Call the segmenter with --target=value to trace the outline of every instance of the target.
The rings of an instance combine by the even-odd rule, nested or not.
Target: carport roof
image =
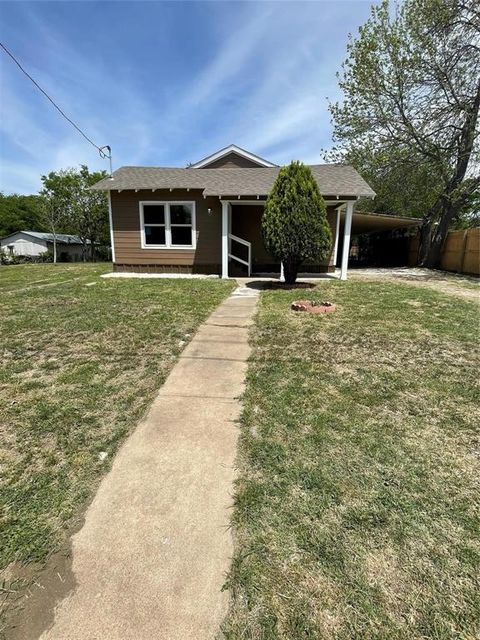
[[[408,227],[418,227],[422,222],[421,218],[416,218],[369,212],[354,212],[352,219],[352,234],[359,234],[389,230]],[[341,217],[342,224],[346,214],[342,210]]]

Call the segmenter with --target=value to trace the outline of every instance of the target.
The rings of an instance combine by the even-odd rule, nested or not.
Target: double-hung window
[[[141,239],[143,248],[169,248],[190,249],[195,248],[195,202],[140,202]]]

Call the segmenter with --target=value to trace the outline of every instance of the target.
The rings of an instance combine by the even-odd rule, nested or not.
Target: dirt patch
[[[32,563],[24,564],[14,563],[3,572],[5,582],[8,586],[7,592],[0,606],[0,614],[3,618],[0,633],[1,640],[37,640],[45,630],[53,624],[56,605],[76,588],[76,581],[72,569],[71,537],[64,547],[50,556],[44,564]],[[72,537],[83,525],[83,519],[69,532]]]
[[[374,268],[370,269],[353,269],[349,271],[349,278],[365,280],[378,280],[404,283],[436,290],[438,292],[457,296],[469,300],[480,301],[480,280],[475,277],[434,270],[418,268],[403,268],[377,269]]]

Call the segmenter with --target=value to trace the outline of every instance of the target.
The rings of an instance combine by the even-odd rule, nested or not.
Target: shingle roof
[[[123,167],[114,172],[113,178],[105,178],[91,188],[97,190],[166,189],[201,189],[204,196],[264,196],[269,193],[279,171],[280,167],[256,168],[204,168],[200,169],[186,168],[138,167]],[[331,164],[329,165],[314,165],[310,167],[323,196],[358,196],[373,197],[375,193],[352,166]]]

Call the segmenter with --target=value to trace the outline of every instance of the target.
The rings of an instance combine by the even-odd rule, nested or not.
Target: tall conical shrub
[[[285,283],[292,284],[296,281],[299,268],[303,261],[308,260],[322,261],[327,258],[331,249],[332,235],[326,216],[326,207],[317,184],[309,167],[298,161],[293,161],[287,166],[282,167],[267,199],[262,219],[262,232],[266,248],[273,257],[284,264]]]

